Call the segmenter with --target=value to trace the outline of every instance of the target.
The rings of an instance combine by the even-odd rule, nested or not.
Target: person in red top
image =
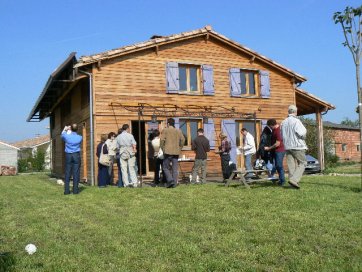
[[[272,128],[271,146],[265,148],[266,151],[271,151],[273,159],[274,159],[274,164],[273,168],[271,172],[271,176],[273,176],[277,170],[279,177],[279,183],[277,184],[282,185],[281,186],[285,184],[285,177],[283,165],[284,155],[285,157],[285,151],[283,143],[283,140],[281,135],[280,126],[276,121],[275,119],[270,119],[267,121],[267,125]]]

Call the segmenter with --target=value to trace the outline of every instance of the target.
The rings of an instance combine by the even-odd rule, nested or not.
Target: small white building
[[[20,149],[14,146],[1,141],[0,142],[0,171],[1,173],[1,168],[5,166],[10,167],[15,167],[17,174],[18,162],[18,153]]]

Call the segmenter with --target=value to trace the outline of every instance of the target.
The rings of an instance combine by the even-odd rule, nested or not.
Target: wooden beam
[[[97,68],[99,72],[101,69],[101,60],[98,60],[97,64]]]
[[[318,159],[320,163],[320,165],[322,172],[325,168],[324,153],[324,146],[323,131],[323,127],[322,116],[320,111],[317,107],[316,112],[317,139],[318,155]]]

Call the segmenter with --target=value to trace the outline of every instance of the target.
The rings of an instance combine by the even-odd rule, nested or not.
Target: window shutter
[[[235,134],[236,127],[235,120],[231,119],[227,120],[222,120],[222,130],[225,135],[227,135],[228,139],[231,143],[231,146],[232,148],[230,152],[230,157],[232,162],[235,163],[237,162],[236,147],[236,132]]]
[[[177,117],[173,117],[173,118],[175,121],[175,128],[178,129],[179,129],[180,125],[179,127],[179,118]]]
[[[178,93],[179,89],[179,72],[178,63],[174,62],[170,62],[166,63],[166,70],[167,88],[167,93]]]
[[[230,93],[232,97],[240,97],[241,95],[241,84],[240,69],[238,68],[231,68],[229,72],[230,76]]]
[[[213,70],[213,66],[209,65],[204,65],[202,66],[203,84],[203,89],[204,95],[214,95],[214,87]]]
[[[214,123],[213,119],[209,118],[208,121],[208,123],[204,123],[204,130],[205,136],[209,141],[210,145],[210,149],[215,149],[215,132]]]
[[[270,96],[270,83],[269,72],[267,71],[260,71],[260,75],[261,89],[261,93],[260,93],[262,98],[269,98]]]

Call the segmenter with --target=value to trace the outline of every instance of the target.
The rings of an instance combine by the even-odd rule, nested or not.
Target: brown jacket
[[[185,139],[181,131],[171,126],[167,128],[163,129],[163,130],[160,137],[160,147],[164,153],[164,154],[171,155],[179,155],[183,146],[184,146],[185,140]]]

